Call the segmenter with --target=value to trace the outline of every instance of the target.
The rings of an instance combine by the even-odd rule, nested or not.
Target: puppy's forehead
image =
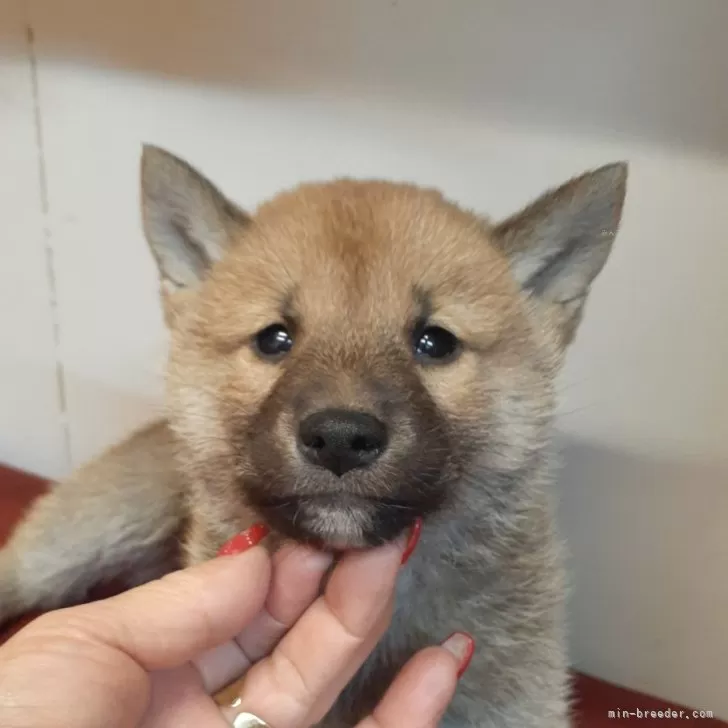
[[[335,310],[348,317],[359,311],[385,310],[398,319],[420,306],[440,306],[500,300],[515,293],[506,260],[490,242],[488,223],[446,201],[439,192],[403,184],[343,180],[324,184],[307,184],[273,199],[258,210],[248,237],[234,252],[228,265],[254,288],[247,292],[284,303],[308,315]]]

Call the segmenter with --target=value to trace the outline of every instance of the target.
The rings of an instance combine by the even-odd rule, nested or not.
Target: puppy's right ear
[[[186,162],[155,146],[144,145],[141,164],[141,202],[144,233],[158,267],[166,309],[174,308],[172,298],[193,288],[204,278],[211,266],[223,256],[242,227],[250,222],[249,217],[229,200],[206,178]]]

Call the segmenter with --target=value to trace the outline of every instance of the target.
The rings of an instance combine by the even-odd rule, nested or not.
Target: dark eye
[[[255,338],[255,343],[259,353],[266,357],[278,357],[290,351],[293,345],[293,339],[286,327],[281,324],[274,324],[264,329],[257,334]]]
[[[431,326],[420,330],[415,334],[414,349],[417,357],[438,360],[447,359],[457,352],[459,343],[457,338],[450,332],[440,327],[435,326]]]

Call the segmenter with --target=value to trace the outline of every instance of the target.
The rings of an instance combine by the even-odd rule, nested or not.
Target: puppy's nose
[[[317,411],[305,418],[299,425],[298,442],[299,448],[306,459],[313,464],[323,467],[340,476],[352,469],[366,467],[377,459],[385,449],[387,444],[387,429],[380,420],[369,414],[362,412],[334,409]]]

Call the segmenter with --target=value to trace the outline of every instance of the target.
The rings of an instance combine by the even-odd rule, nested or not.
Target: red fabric
[[[630,725],[634,726],[669,725],[669,719],[648,716],[639,718],[638,710],[644,713],[648,711],[683,710],[693,721],[691,709],[676,705],[581,674],[576,673],[575,678],[574,717],[574,728],[603,728]],[[4,543],[11,529],[34,498],[45,492],[47,484],[41,478],[0,466],[0,544]],[[36,615],[28,615],[23,619],[0,630],[0,644],[29,621]],[[721,726],[728,728],[728,723],[714,719],[700,719],[698,726]],[[92,596],[98,598],[113,593],[113,587],[107,587]],[[614,717],[610,717],[610,711],[621,711]]]

